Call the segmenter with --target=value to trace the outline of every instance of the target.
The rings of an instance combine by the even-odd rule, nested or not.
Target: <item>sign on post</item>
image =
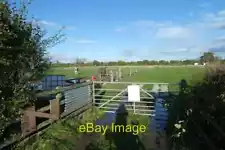
[[[128,85],[127,90],[128,88],[128,101],[131,102],[140,102],[140,86],[138,85]]]

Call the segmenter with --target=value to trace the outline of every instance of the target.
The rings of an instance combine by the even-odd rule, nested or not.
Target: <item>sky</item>
[[[103,61],[118,60],[123,60],[127,61],[148,59],[146,60],[170,60],[175,59],[179,60],[186,59],[193,59],[197,58],[206,51],[212,51],[221,57],[225,57],[225,0],[34,0],[28,8],[29,14],[33,16],[48,33],[48,35],[52,35],[65,26],[64,32],[66,39],[54,47],[48,49],[49,54],[53,60],[58,60],[64,62],[73,62],[77,58],[85,58],[89,60],[99,60]]]

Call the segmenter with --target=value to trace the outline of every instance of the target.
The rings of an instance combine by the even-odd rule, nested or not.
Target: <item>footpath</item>
[[[118,135],[114,135],[111,137],[116,136],[114,137],[118,139],[120,138],[122,142],[122,148],[109,149],[112,150],[168,150],[167,142],[167,138],[165,133],[165,129],[168,117],[168,113],[163,106],[163,101],[165,100],[161,98],[157,98],[155,104],[155,116],[148,118],[150,119],[150,123],[148,128],[146,132],[141,136],[136,136],[136,137],[127,135],[125,136],[115,137]],[[77,148],[79,148],[79,150],[103,150],[100,148],[87,148],[90,143],[96,141],[94,140],[102,139],[102,135],[95,133],[91,134],[90,133],[86,134],[81,138]],[[95,124],[100,125],[109,125],[113,123],[111,122],[115,122],[116,118],[117,112],[111,113],[113,112],[105,112],[104,116],[100,119],[95,122]],[[106,144],[111,142],[107,142],[107,140],[105,140]],[[125,140],[126,137],[129,140]],[[103,139],[105,138],[104,136]]]

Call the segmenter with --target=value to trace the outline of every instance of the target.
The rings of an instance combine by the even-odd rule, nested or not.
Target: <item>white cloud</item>
[[[154,43],[161,43],[165,45],[159,45],[159,49],[170,49],[170,51],[159,52],[165,54],[171,54],[171,56],[176,53],[180,54],[184,53],[184,55],[188,55],[188,53],[193,53],[193,55],[197,55],[201,52],[206,51],[210,49],[210,47],[214,47],[215,41],[220,42],[225,42],[225,37],[220,37],[216,39],[215,36],[218,30],[225,29],[225,10],[221,10],[219,11],[205,14],[196,20],[184,23],[178,21],[166,20],[159,21],[149,20],[139,20],[127,23],[123,26],[117,26],[120,28],[116,28],[115,31],[120,32],[126,31],[126,33],[133,33],[137,36],[140,32],[141,37],[143,34],[145,38],[149,37],[152,42],[152,37]],[[122,55],[132,55],[131,51],[124,51]],[[186,15],[193,16],[193,15],[198,16],[197,12],[191,12]],[[189,46],[187,45],[195,45],[195,48],[184,48]],[[174,48],[174,46],[183,47],[178,49]],[[168,39],[176,39],[174,40],[166,40]],[[216,47],[218,47],[218,43],[216,43]],[[221,47],[221,43],[219,46]],[[206,8],[206,4],[205,5]]]
[[[223,42],[225,45],[225,36],[222,36],[217,38],[216,37],[215,42],[220,42],[218,43]]]
[[[56,23],[44,20],[38,21],[39,24],[50,26],[58,26]]]
[[[203,17],[198,20],[192,22],[186,23],[175,22],[171,20],[153,21],[155,20],[139,20],[131,22],[128,23],[123,26],[116,27],[113,31],[120,32],[125,32],[123,31],[132,32],[137,32],[149,33],[148,31],[152,32],[153,31],[154,32],[158,30],[157,36],[166,38],[177,37],[189,37],[189,34],[190,36],[192,30],[197,31],[200,29],[202,30],[207,28],[218,29],[225,29],[225,10],[222,10],[215,13],[208,13],[203,15]],[[190,17],[194,15],[194,12],[191,12],[188,14]],[[208,5],[210,5],[206,3],[202,4],[202,7]],[[166,31],[168,33],[163,33],[162,31]]]
[[[62,28],[66,30],[76,30],[76,27],[72,26],[69,26],[61,25],[57,23],[49,21],[43,20],[36,21],[34,20],[33,22],[38,24],[41,25],[42,25],[55,28],[58,29]]]
[[[172,25],[172,21],[168,21],[158,22],[151,20],[138,20],[133,22],[132,22],[125,24],[127,25],[116,27],[114,30],[114,31],[119,32],[127,31],[130,30],[134,31],[135,30],[142,29],[147,30],[145,29],[150,30],[155,29],[161,27],[165,27],[169,25]]]
[[[218,53],[223,52],[224,54],[225,50],[225,45],[220,45],[222,46],[214,47],[213,47],[209,49],[210,51]]]
[[[225,16],[225,10],[222,10],[218,12],[218,15],[221,16]]]
[[[132,32],[141,33],[141,35],[149,35],[154,36],[154,35],[159,38],[185,38],[190,37],[191,34],[192,36],[192,31],[186,24],[186,27],[180,26],[182,25],[177,24],[170,20],[163,21],[159,22],[160,21],[146,20],[136,20],[138,21],[131,22],[124,26],[115,28],[115,31],[118,32],[125,32],[123,31]]]
[[[181,53],[186,53],[191,51],[191,48],[177,48],[179,49],[175,49],[168,51],[163,51],[160,53],[168,54]]]
[[[165,27],[163,28],[159,28],[157,34],[156,32],[156,37],[161,38],[186,38],[190,36],[191,34],[191,30],[187,28],[181,27]]]
[[[203,19],[205,23],[209,25],[209,27],[212,27],[218,29],[225,29],[225,10],[222,10],[216,13],[211,13],[205,14],[205,15]]]
[[[191,50],[188,48],[179,48],[181,49],[176,49],[175,52],[189,52]]]
[[[225,22],[219,22],[211,24],[211,27],[221,29],[225,29]]]
[[[154,28],[165,27],[171,25],[172,25],[172,21],[171,20],[159,22],[151,20],[138,20],[138,21],[131,23],[134,25],[138,27],[147,28]]]

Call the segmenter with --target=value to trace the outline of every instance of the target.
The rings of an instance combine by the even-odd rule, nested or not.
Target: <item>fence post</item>
[[[134,114],[136,114],[136,109],[135,102],[133,102],[133,104]]]
[[[116,82],[120,81],[119,80],[119,72],[118,71],[114,72],[116,73]]]
[[[37,129],[36,120],[36,116],[31,112],[35,112],[35,106],[30,106],[32,107],[29,107],[25,109],[23,114],[21,124],[22,122],[22,134],[23,136],[28,134],[36,130]]]
[[[93,80],[92,85],[92,101],[94,107],[95,105],[95,84]]]
[[[122,77],[122,72],[120,67],[119,70],[119,81]]]
[[[114,71],[110,70],[110,82],[113,82],[113,72]]]
[[[129,67],[129,76],[131,76],[132,75],[131,71],[131,67]]]
[[[60,116],[60,105],[61,93],[59,93],[56,95],[56,99],[52,100],[50,100],[50,114],[55,114],[57,117],[58,119]]]
[[[102,75],[101,71],[98,75],[99,79],[99,81],[102,81]]]

